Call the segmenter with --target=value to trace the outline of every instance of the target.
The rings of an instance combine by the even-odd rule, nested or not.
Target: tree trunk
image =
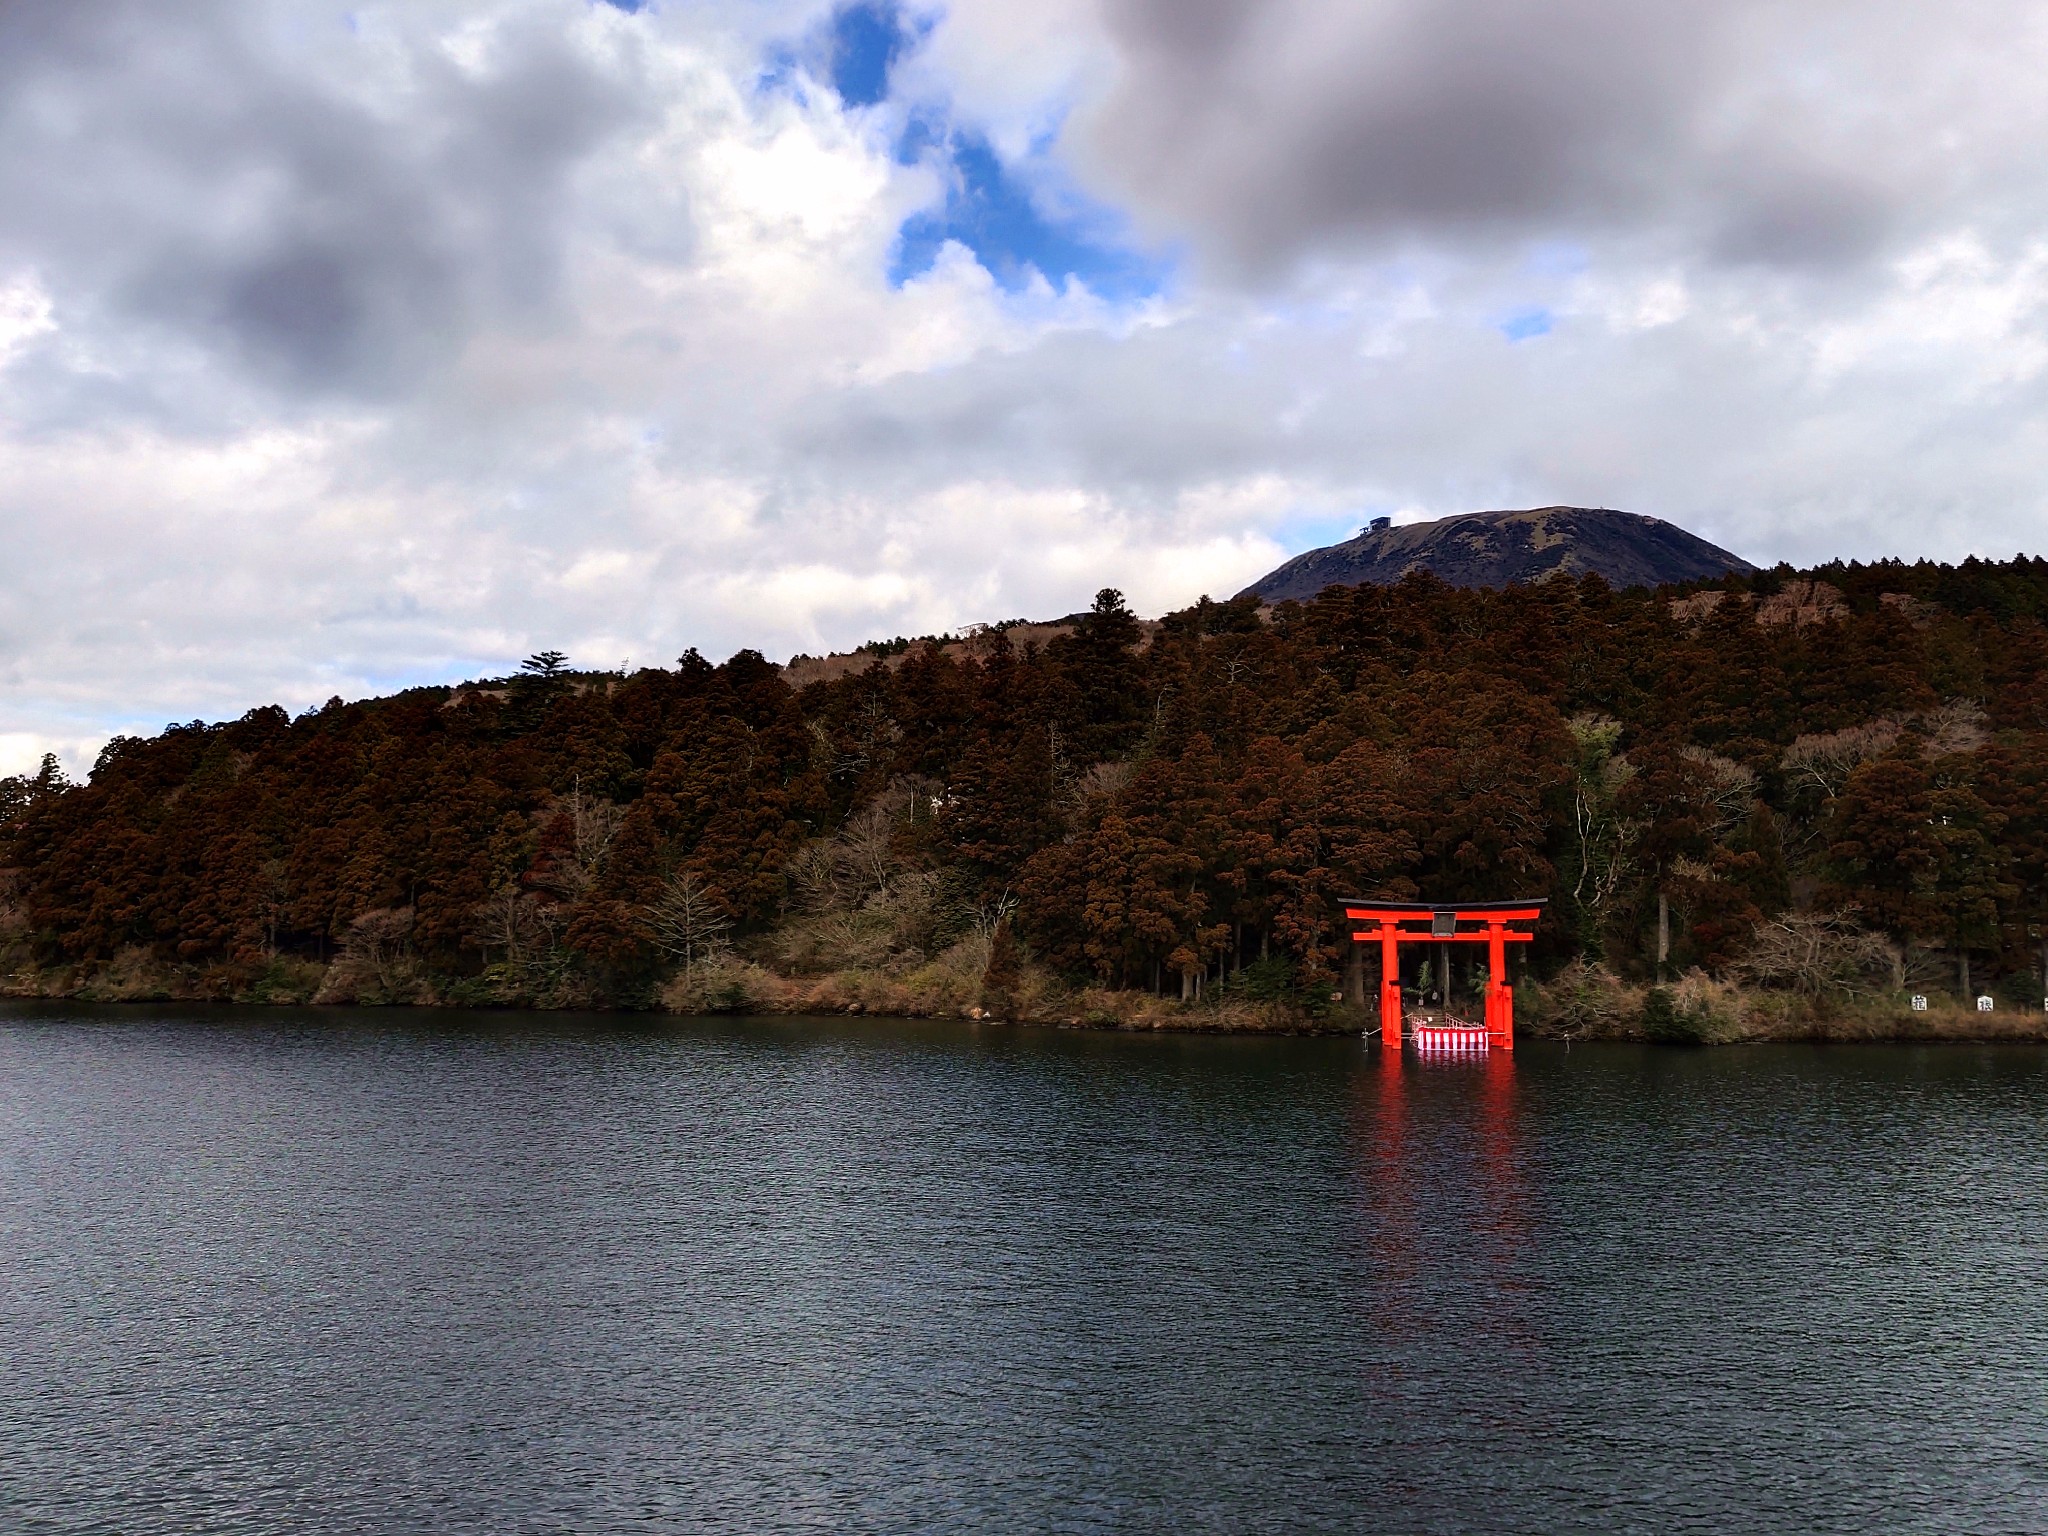
[[[1969,952],[1965,949],[1959,949],[1958,955],[1959,973],[1959,983],[1962,995],[1967,1004],[1973,997],[1971,981]]]
[[[1181,977],[1181,1001],[1185,1003],[1191,1001],[1193,997],[1193,978],[1192,973],[1182,972]]]
[[[1353,1006],[1361,1008],[1365,1006],[1364,959],[1364,944],[1353,941],[1349,944],[1344,987],[1346,1001]]]
[[[1667,894],[1660,890],[1657,897],[1658,915],[1657,954],[1657,979],[1661,982],[1664,978],[1665,968],[1669,958],[1670,945],[1669,905]]]

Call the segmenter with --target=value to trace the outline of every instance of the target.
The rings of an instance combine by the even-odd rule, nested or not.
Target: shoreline
[[[741,993],[717,999],[669,993],[637,1006],[585,996],[490,998],[417,977],[402,995],[334,995],[304,974],[291,989],[257,983],[231,986],[222,974],[100,969],[27,970],[0,975],[0,1002],[130,1006],[181,1004],[211,1007],[315,1009],[333,1007],[461,1011],[482,1014],[612,1014],[625,1018],[869,1018],[882,1021],[983,1023],[1092,1032],[1326,1038],[1376,1033],[1372,1015],[1343,1005],[1317,1014],[1293,1004],[1233,997],[1186,1004],[1144,992],[1036,987],[1024,1006],[920,1006],[906,1002],[900,980],[868,973],[795,979],[758,971]],[[2033,1014],[2009,1006],[1987,1015],[1943,997],[1925,1013],[1905,1012],[1892,1003],[1802,1007],[1780,995],[1746,995],[1747,1017],[1702,1026],[1683,1036],[1653,1033],[1631,1007],[1594,1019],[1568,1017],[1539,984],[1522,988],[1529,1007],[1517,1023],[1518,1039],[1559,1043],[1634,1042],[1706,1047],[1757,1043],[2048,1044],[2048,1011]],[[305,963],[307,973],[330,970]]]

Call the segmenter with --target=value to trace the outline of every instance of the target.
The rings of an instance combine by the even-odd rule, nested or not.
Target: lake
[[[1287,1531],[1996,1532],[2048,1530],[2048,1052],[2022,1047],[1523,1048],[1509,1061],[1386,1065],[1363,1041],[1110,1035],[943,1023],[14,1006],[0,1007],[0,1527],[21,1532]]]

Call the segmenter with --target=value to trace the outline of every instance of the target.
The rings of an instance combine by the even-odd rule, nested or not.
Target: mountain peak
[[[1496,587],[1595,572],[1617,588],[1658,585],[1753,571],[1751,563],[1659,518],[1611,509],[1556,506],[1532,509],[1482,511],[1397,527],[1379,517],[1352,539],[1298,555],[1244,590],[1268,602],[1311,599],[1329,585],[1391,584],[1415,569],[1429,570],[1454,587]]]

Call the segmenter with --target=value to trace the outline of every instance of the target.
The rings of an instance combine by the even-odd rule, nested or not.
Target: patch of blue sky
[[[964,129],[941,135],[928,123],[914,118],[899,150],[899,159],[936,162],[948,185],[943,205],[914,215],[901,227],[888,278],[897,287],[928,272],[948,241],[964,246],[1006,292],[1028,288],[1036,274],[1058,288],[1074,280],[1100,297],[1121,303],[1160,293],[1169,275],[1169,263],[1120,240],[1117,215],[1073,194],[1050,197],[1017,168],[1005,163],[985,137]],[[1029,169],[1050,180],[1049,166],[1042,161]]]
[[[922,38],[931,24],[911,22],[893,0],[858,0],[835,11],[826,33],[826,71],[835,90],[847,106],[871,107],[887,100],[893,68]]]
[[[645,9],[651,8],[652,0],[599,0],[599,3],[607,4],[618,10],[630,14],[635,14]]]
[[[1522,342],[1549,334],[1555,327],[1555,317],[1549,309],[1539,306],[1530,306],[1513,311],[1496,322],[1496,329],[1511,342]]]
[[[1273,537],[1285,548],[1296,551],[1324,547],[1356,538],[1376,516],[1392,516],[1398,509],[1389,505],[1368,504],[1339,511],[1299,511],[1284,518],[1272,529]]]
[[[921,110],[912,110],[896,140],[895,159],[900,165],[914,165],[944,153],[950,133],[943,119]]]
[[[878,106],[889,100],[894,67],[925,38],[933,22],[907,17],[895,0],[857,0],[834,11],[828,20],[799,40],[774,44],[768,49],[755,84],[757,90],[786,92],[801,103],[808,101],[810,83],[828,84],[846,107],[860,109]],[[636,4],[651,5],[654,0],[636,0]]]

